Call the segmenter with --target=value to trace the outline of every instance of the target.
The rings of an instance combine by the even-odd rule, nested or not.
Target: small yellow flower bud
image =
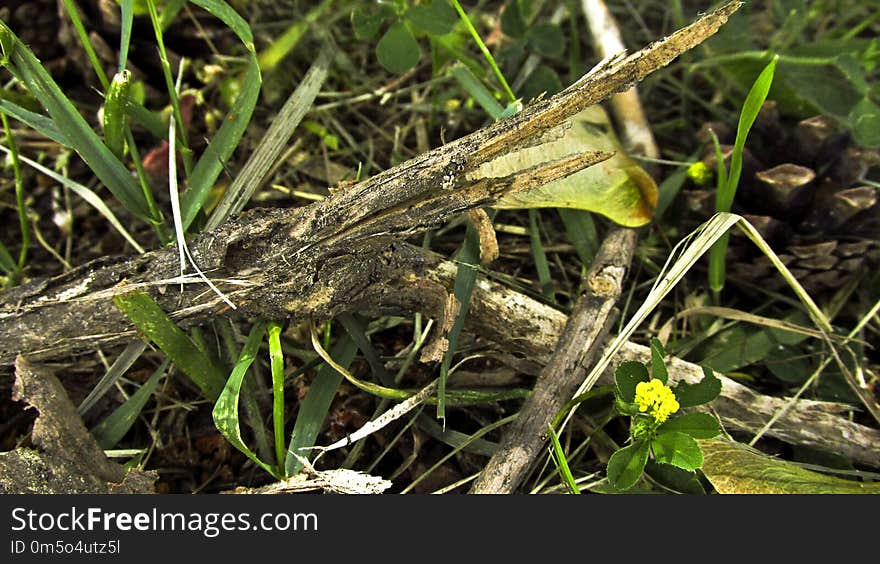
[[[701,161],[697,161],[688,167],[687,172],[688,177],[692,179],[694,183],[701,186],[707,184],[711,179],[713,174],[711,169],[706,164]]]

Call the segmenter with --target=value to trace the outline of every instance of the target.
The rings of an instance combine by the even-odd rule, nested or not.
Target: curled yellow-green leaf
[[[589,151],[606,151],[615,153],[613,157],[562,179],[535,188],[506,195],[494,207],[501,209],[537,208],[554,207],[580,209],[598,213],[623,226],[634,227],[645,225],[651,221],[657,202],[658,191],[656,183],[647,172],[625,153],[614,133],[607,115],[601,106],[592,106],[574,116],[570,127],[557,139],[508,154],[480,167],[477,175],[483,177],[505,176],[535,165],[574,154]]]

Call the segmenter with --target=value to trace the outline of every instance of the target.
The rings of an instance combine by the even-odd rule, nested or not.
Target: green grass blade
[[[133,5],[133,0],[121,0],[120,4],[121,10],[120,33],[120,42],[119,59],[117,72],[121,72],[126,69],[134,14]]]
[[[141,355],[148,345],[144,341],[138,340],[129,343],[112,364],[103,376],[77,408],[77,411],[81,416],[88,412],[97,402],[101,398],[111,389],[113,385],[133,364]]]
[[[20,160],[35,169],[68,187],[105,217],[108,221],[133,247],[138,252],[142,254],[146,251],[141,246],[124,227],[112,211],[98,195],[88,188],[24,156],[19,156]],[[10,152],[5,146],[0,145],[0,151]]]
[[[569,466],[564,452],[557,435],[553,428],[549,426],[548,433],[551,443],[551,452],[553,459],[561,478],[569,490],[573,494],[580,494],[581,492],[574,478]]]
[[[665,178],[658,188],[658,198],[657,205],[654,211],[654,222],[660,222],[663,216],[681,190],[685,182],[688,178],[688,167],[682,167]],[[687,161],[694,161],[699,157],[696,153],[687,158]]]
[[[107,76],[89,39],[88,34],[81,20],[77,6],[73,0],[63,0],[63,3],[81,44],[105,92],[110,84]]]
[[[188,229],[200,210],[212,187],[245,131],[259,96],[261,81],[261,75],[253,44],[253,40],[249,26],[229,5],[220,0],[192,0],[194,4],[203,8],[225,23],[239,38],[248,50],[248,63],[245,77],[242,82],[242,88],[223,124],[212,139],[210,144],[189,175],[187,189],[182,196],[181,203],[184,229]]]
[[[6,100],[0,99],[0,112],[21,122],[48,138],[63,146],[72,148],[72,143],[68,138],[55,124],[51,119],[38,113],[32,112],[10,101]]]
[[[460,305],[460,309],[452,327],[447,336],[448,346],[441,363],[437,394],[437,417],[445,420],[446,394],[446,386],[448,375],[456,349],[458,337],[464,326],[465,319],[469,310],[471,296],[479,271],[479,238],[476,230],[469,221],[464,242],[456,258],[458,265],[453,292]]]
[[[779,58],[777,54],[761,72],[749,91],[740,114],[735,141],[731,156],[730,169],[725,179],[719,174],[719,185],[716,195],[716,212],[730,212],[742,171],[743,153],[748,135],[768,94],[773,81],[776,65]],[[729,237],[725,236],[719,240],[715,247],[710,251],[709,262],[709,288],[717,295],[723,288],[726,276],[725,260]],[[717,144],[717,140],[713,136],[713,141],[716,145],[716,156],[719,152]],[[723,159],[719,159],[719,168],[723,167]]]
[[[166,0],[163,5],[163,9],[160,15],[160,25],[162,30],[166,30],[171,24],[180,12],[187,4],[187,0]]]
[[[28,224],[27,213],[25,201],[24,189],[18,152],[7,118],[5,114],[0,114],[0,120],[2,123],[13,169],[16,203],[22,242],[17,265],[18,272],[22,270],[26,264],[27,254],[30,243],[30,232]]]
[[[558,208],[557,211],[563,223],[568,239],[575,249],[583,265],[587,267],[592,263],[599,246],[598,233],[591,213],[586,211],[562,208]]]
[[[309,27],[317,21],[330,6],[334,0],[326,0],[313,8],[301,19],[292,24],[281,36],[276,39],[258,55],[259,67],[262,72],[267,72],[275,68],[282,59],[295,48]]]
[[[160,140],[167,140],[167,125],[157,115],[146,108],[142,105],[137,103],[131,103],[128,108],[128,114],[131,119],[145,128],[151,135]]]
[[[433,438],[462,451],[489,457],[493,455],[498,447],[497,443],[484,439],[471,439],[470,435],[457,431],[448,428],[444,428],[432,418],[420,412],[416,422],[419,428]]]
[[[245,445],[241,435],[239,416],[239,399],[243,380],[249,368],[256,358],[266,330],[266,324],[261,322],[254,325],[242,349],[237,362],[226,384],[216,402],[213,411],[213,417],[215,425],[222,435],[234,446],[259,466],[277,478],[281,478],[276,469],[265,463],[252,451]]]
[[[458,13],[460,18],[469,32],[498,79],[508,97],[510,102],[515,102],[516,98],[490,51],[482,40],[467,14],[457,0],[451,0],[451,2]]]
[[[494,120],[500,119],[504,113],[505,109],[498,102],[494,96],[472,72],[468,67],[462,64],[457,64],[452,67],[451,73],[462,87],[483,109]]]
[[[134,423],[155,390],[161,378],[165,374],[170,362],[167,358],[143,385],[112,413],[90,430],[100,447],[105,450],[113,448],[125,435]]]
[[[392,386],[395,384],[393,375],[389,374],[382,362],[379,354],[372,345],[367,335],[363,326],[353,314],[347,313],[342,313],[337,318],[347,333],[355,343],[363,355],[377,379],[385,386]]]
[[[530,225],[529,231],[530,239],[530,246],[539,282],[541,286],[543,296],[552,303],[555,303],[555,293],[553,289],[553,283],[547,258],[541,239],[541,235],[538,223],[539,219],[537,210],[529,208],[528,213]]]
[[[0,241],[0,267],[8,276],[17,273],[17,267],[15,261],[4,244]]]
[[[157,13],[154,0],[147,0],[147,6],[157,43],[162,71],[172,109],[173,118],[176,124],[176,140],[180,144],[179,149],[183,157],[184,168],[189,173],[191,166],[192,153],[189,148],[186,129],[180,105],[179,92],[176,88],[164,42],[164,32]]]
[[[24,45],[5,23],[0,20],[0,35],[5,43],[14,45],[6,67],[23,82],[30,92],[46,109],[58,129],[64,132],[70,143],[96,176],[131,213],[147,221],[152,220],[145,200],[138,186],[123,164],[109,150],[29,49]]]
[[[268,326],[268,341],[273,392],[273,427],[276,452],[276,463],[279,468],[279,473],[283,474],[283,466],[286,455],[284,424],[284,381],[285,377],[284,370],[284,358],[280,338],[282,327],[280,323],[272,322]]]
[[[329,411],[330,406],[338,388],[344,377],[330,365],[324,364],[317,371],[316,376],[300,406],[288,446],[285,463],[285,473],[287,477],[294,475],[302,468],[302,464],[293,454],[304,456],[305,451],[299,450],[304,447],[313,447],[317,437]],[[330,354],[339,365],[347,368],[354,358],[357,348],[353,340],[344,335],[331,350]]]
[[[226,377],[224,373],[207,354],[200,350],[188,335],[174,323],[149,295],[141,291],[136,291],[123,295],[116,296],[112,299],[116,305],[136,326],[140,334],[154,342],[162,351],[200,390],[207,399],[216,400],[224,388]]]
[[[212,230],[243,209],[253,195],[262,185],[267,175],[288,145],[288,141],[312,104],[327,76],[332,57],[333,47],[328,42],[322,49],[306,75],[285,103],[241,170],[236,176],[211,215],[206,225],[206,230]]]
[[[779,58],[777,54],[762,71],[754,83],[748,94],[744,103],[738,124],[737,132],[731,159],[730,171],[728,176],[726,190],[718,193],[716,203],[716,212],[726,212],[730,211],[742,171],[743,153],[747,137],[766,99],[773,81],[776,65]]]

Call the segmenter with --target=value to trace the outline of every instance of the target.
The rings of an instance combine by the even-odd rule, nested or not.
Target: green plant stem
[[[154,0],[147,0],[147,5],[157,41],[161,65],[173,112],[173,117],[177,126],[177,140],[180,144],[179,148],[183,157],[185,173],[189,176],[192,166],[192,153],[188,145],[186,131],[175,84],[163,39],[163,29],[156,9]]]
[[[724,66],[745,61],[754,62],[762,62],[768,60],[768,58],[773,57],[777,59],[779,63],[802,66],[822,66],[835,64],[839,63],[835,57],[811,57],[780,54],[776,54],[770,51],[747,51],[744,52],[726,55],[720,55],[693,63],[688,67],[691,71],[701,68],[711,66]]]
[[[30,234],[25,204],[25,197],[20,165],[17,151],[13,136],[5,113],[0,112],[0,118],[2,121],[13,169],[15,186],[16,202],[22,238],[22,245],[17,264],[17,274],[20,274],[23,269],[26,262],[28,249],[30,242]]]
[[[163,216],[161,211],[157,205],[148,181],[133,135],[129,126],[126,126],[126,141],[128,149],[134,163],[137,177],[143,194],[145,198],[150,215],[150,222],[156,230],[161,242],[163,245],[169,243],[172,239],[165,226]]]
[[[62,0],[67,12],[76,31],[80,41],[95,72],[105,91],[108,89],[110,83],[106,74],[88,37],[88,34],[79,15],[78,8],[73,0]]]
[[[276,462],[279,474],[283,476],[286,453],[286,449],[284,429],[284,410],[285,406],[284,397],[284,361],[280,338],[282,327],[279,322],[270,322],[267,328],[273,391],[273,428],[276,453]]]
[[[508,97],[510,102],[515,102],[517,98],[515,96],[489,50],[482,40],[467,14],[461,6],[458,0],[451,0],[460,17],[492,69],[505,91]]]

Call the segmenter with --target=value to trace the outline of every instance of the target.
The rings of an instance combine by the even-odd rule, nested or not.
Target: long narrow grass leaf
[[[186,5],[188,0],[166,0],[163,4],[163,9],[159,19],[161,29],[165,30],[172,24],[179,13]]]
[[[4,22],[0,19],[0,36],[5,37],[4,41],[13,42],[14,48],[6,66],[16,76],[21,79],[30,92],[45,108],[59,130],[64,131],[71,145],[83,159],[96,176],[131,213],[147,221],[152,220],[143,195],[129,172],[104,144],[34,55],[18,38]]]
[[[389,374],[381,360],[379,354],[375,349],[370,341],[362,324],[350,313],[342,313],[337,318],[349,336],[354,340],[379,382],[386,386],[392,386],[394,383],[394,377]]]
[[[497,443],[484,439],[471,439],[470,435],[447,428],[444,429],[436,420],[421,412],[417,419],[417,426],[428,435],[452,447],[463,451],[488,457],[493,455],[498,447]]]
[[[112,299],[116,305],[136,326],[140,334],[154,342],[159,348],[201,391],[207,399],[216,400],[222,392],[226,378],[224,373],[207,354],[200,350],[186,333],[178,327],[149,295],[141,291],[136,291],[116,296]]]
[[[206,230],[213,230],[232,216],[242,211],[252,196],[263,184],[268,173],[278,160],[294,131],[312,105],[326,78],[332,58],[333,47],[328,43],[321,50],[308,72],[273,120],[252,154],[235,178],[212,213],[206,225]]]
[[[197,274],[209,287],[215,293],[228,305],[233,309],[237,309],[235,305],[204,275],[192,256],[187,246],[181,214],[178,184],[177,179],[176,150],[175,120],[169,120],[169,132],[168,136],[169,150],[169,197],[172,209],[172,216],[178,250],[180,266],[180,273],[182,278],[187,263],[194,269]],[[183,63],[182,60],[175,90],[179,89],[180,82],[182,75]]]
[[[285,475],[289,477],[297,473],[302,468],[302,464],[294,455],[302,455],[307,451],[302,451],[302,447],[312,447],[328,414],[330,406],[339,386],[344,377],[330,365],[324,364],[318,369],[314,380],[310,385],[307,393],[300,406],[288,446],[285,463]],[[357,348],[353,341],[345,335],[336,344],[329,353],[339,365],[347,368],[353,361]]]
[[[268,326],[268,342],[273,394],[273,428],[276,451],[276,463],[279,468],[279,472],[283,473],[283,468],[286,450],[284,428],[285,403],[284,398],[284,360],[280,337],[282,330],[281,324],[277,322],[271,322]]]
[[[5,114],[0,114],[0,120],[2,123],[13,169],[14,183],[17,210],[21,235],[21,248],[16,268],[20,271],[24,268],[30,243],[30,229],[29,229],[22,176],[18,150],[11,131],[8,120]]]
[[[12,275],[18,270],[15,261],[4,244],[0,241],[0,269],[4,270],[8,275]]]
[[[90,62],[103,88],[106,90],[110,84],[106,73],[92,45],[87,32],[79,15],[78,8],[73,0],[62,0],[64,6],[66,10],[79,39],[81,45],[85,51]]]
[[[457,0],[451,0],[451,2],[458,13],[461,20],[469,32],[486,60],[489,64],[503,88],[508,97],[510,102],[515,102],[516,98],[493,56],[485,44],[465,11]]]
[[[266,325],[262,322],[254,325],[242,349],[237,362],[228,380],[216,402],[212,412],[215,425],[222,435],[234,446],[259,466],[277,478],[282,478],[275,468],[264,462],[252,451],[245,444],[241,435],[239,412],[239,399],[243,380],[248,370],[255,359],[265,333]]]
[[[742,173],[743,153],[748,135],[770,90],[779,56],[777,54],[762,71],[752,86],[746,98],[740,116],[730,162],[730,169],[725,177],[719,173],[719,185],[716,194],[716,212],[730,212]],[[726,254],[728,243],[728,237],[722,237],[710,252],[709,267],[709,286],[717,294],[723,288],[726,276]],[[716,139],[713,134],[713,141],[716,147],[716,156],[720,153]],[[723,168],[723,158],[718,158],[719,169]]]
[[[125,435],[134,423],[148,401],[153,394],[159,382],[166,371],[170,361],[166,358],[144,384],[121,405],[92,429],[91,433],[95,438],[100,447],[105,450],[113,448]]]
[[[200,210],[210,191],[245,131],[258,100],[261,82],[261,75],[249,25],[227,3],[220,0],[192,0],[193,3],[201,7],[219,19],[231,29],[242,42],[247,50],[247,67],[241,90],[228,114],[217,132],[189,175],[187,189],[183,195],[181,203],[184,229],[188,229]]]
[[[561,478],[571,494],[580,494],[581,492],[572,473],[563,449],[561,444],[555,431],[550,427],[548,430],[548,435],[551,441],[551,452],[553,459]]]
[[[450,71],[453,76],[464,89],[483,109],[493,120],[497,120],[501,118],[505,110],[503,106],[497,101],[495,97],[472,72],[468,67],[462,64],[456,64]]]
[[[117,68],[117,72],[121,72],[126,69],[130,44],[131,34],[133,24],[134,8],[134,0],[121,0],[120,5],[121,10],[120,21],[120,40],[119,59]]]
[[[101,198],[90,189],[85,186],[54,171],[24,156],[19,156],[21,161],[48,176],[68,187],[106,218],[109,223],[127,240],[137,252],[143,254],[145,250],[124,227],[112,211]],[[0,150],[6,152],[10,151],[4,146],[0,145]]]
[[[742,171],[743,153],[748,135],[766,99],[773,81],[776,66],[779,56],[775,55],[758,76],[748,94],[743,106],[738,123],[737,132],[731,157],[730,171],[727,181],[727,189],[718,194],[718,200],[716,200],[716,211],[730,211]]]
[[[179,86],[175,88],[175,82],[171,70],[164,42],[164,31],[160,23],[154,0],[147,0],[147,6],[157,43],[161,69],[166,83],[166,87],[172,109],[173,119],[169,120],[176,122],[178,139],[180,143],[180,150],[183,157],[184,167],[188,173],[191,168],[191,152],[188,146],[186,127],[180,105]],[[173,147],[169,154],[175,155]],[[183,58],[179,64],[183,67]],[[172,139],[168,138],[171,144]]]
[[[259,54],[258,59],[261,72],[266,72],[274,69],[283,58],[294,49],[310,26],[316,22],[332,4],[333,0],[325,0],[305,14],[305,16],[291,25],[281,36],[273,40],[271,44]]]
[[[473,225],[469,222],[462,246],[457,256],[458,265],[454,284],[453,293],[460,306],[458,314],[447,337],[448,347],[441,362],[437,396],[437,418],[445,419],[446,384],[449,372],[456,349],[458,338],[464,326],[465,319],[469,310],[471,296],[477,279],[479,260],[479,238],[476,230]]]
[[[534,209],[528,209],[529,223],[530,246],[533,260],[541,289],[544,297],[551,302],[555,302],[555,295],[552,278],[546,254],[542,243],[538,220],[538,211]]]
[[[8,100],[0,99],[0,112],[1,112],[23,123],[48,138],[63,146],[72,148],[72,144],[68,137],[57,127],[52,119],[40,114],[25,109]]]
[[[111,389],[114,384],[131,366],[141,355],[148,345],[142,340],[130,342],[111,365],[104,375],[77,408],[77,411],[81,416],[88,412],[97,402],[101,398]]]
[[[562,221],[569,241],[573,246],[584,267],[591,265],[599,246],[599,240],[597,230],[591,213],[587,211],[562,208],[558,208],[557,211]]]

